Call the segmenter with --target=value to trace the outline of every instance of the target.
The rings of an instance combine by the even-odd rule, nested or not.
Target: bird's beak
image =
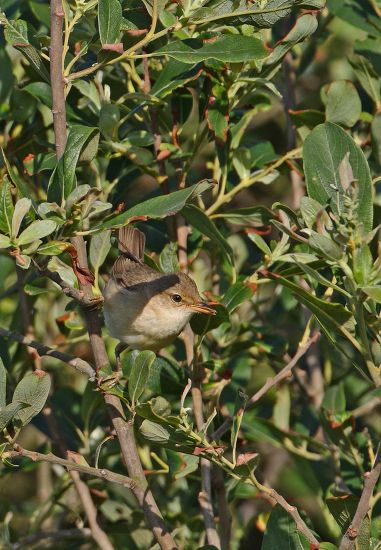
[[[211,306],[204,302],[200,302],[195,304],[191,304],[189,307],[193,310],[198,313],[202,313],[210,315],[214,315],[216,314],[216,310],[211,307]]]

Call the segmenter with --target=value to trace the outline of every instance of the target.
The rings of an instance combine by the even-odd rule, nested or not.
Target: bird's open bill
[[[190,305],[190,308],[195,311],[199,313],[209,314],[210,315],[214,315],[216,314],[216,310],[214,309],[206,303],[202,302],[199,303]]]

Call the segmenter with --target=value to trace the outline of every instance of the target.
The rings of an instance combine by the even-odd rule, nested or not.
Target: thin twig
[[[205,458],[201,458],[200,462],[201,478],[201,490],[198,496],[198,500],[203,516],[207,542],[221,550],[221,544],[214,518],[214,514],[212,500],[212,493],[211,472],[212,464]],[[193,412],[198,432],[201,432],[205,423],[203,411],[201,384],[202,370],[194,361],[194,334],[189,325],[183,332],[183,339],[185,347],[188,367],[193,372],[191,393],[193,404]],[[182,267],[184,271],[188,270],[186,265]]]
[[[258,481],[254,475],[252,475],[251,478],[254,484],[258,489],[260,491],[271,497],[273,499],[288,513],[289,513],[294,520],[298,530],[300,532],[305,536],[310,543],[310,550],[318,550],[320,545],[317,539],[301,517],[298,510],[295,506],[291,505],[285,500],[283,496],[279,494],[276,490],[265,486],[258,482]]]
[[[78,302],[81,306],[86,307],[95,307],[104,301],[102,297],[96,297],[86,298],[81,290],[72,287],[62,279],[60,275],[56,272],[53,272],[47,269],[40,269],[40,274],[47,277],[53,281],[60,286],[62,290],[65,295],[72,298]]]
[[[142,48],[151,41],[152,41],[166,34],[172,30],[173,26],[164,29],[155,34],[155,32],[158,16],[158,0],[153,0],[152,9],[152,19],[150,28],[145,37],[129,48],[120,55],[119,56],[107,61],[97,63],[92,66],[77,72],[71,74],[66,77],[66,81],[71,81],[81,77],[86,76],[100,69],[106,65],[112,65],[132,56],[133,53],[140,48]]]
[[[78,471],[72,470],[68,470],[69,475],[73,483],[89,525],[92,535],[93,540],[97,543],[101,550],[115,550],[106,532],[102,529],[98,521],[97,514],[97,509],[93,501],[90,489],[81,479]],[[51,438],[62,456],[68,458],[70,463],[70,454],[64,441],[64,439],[60,433],[58,422],[51,407],[47,405],[43,408],[43,413],[49,427]]]
[[[19,298],[21,314],[22,331],[29,337],[34,340],[34,331],[30,311],[30,305],[28,302],[28,297],[24,289],[26,274],[25,270],[16,265],[16,270],[17,280],[19,287],[18,294],[19,292]],[[31,358],[33,362],[34,368],[36,370],[42,370],[41,358],[40,356],[33,347],[27,347],[27,351]]]
[[[90,364],[83,360],[66,353],[55,350],[45,345],[35,341],[28,337],[20,334],[0,327],[0,336],[20,343],[36,350],[40,356],[46,356],[55,358],[65,363],[81,373],[87,375],[90,380],[94,380],[96,373]]]
[[[58,543],[63,540],[74,539],[91,538],[91,530],[87,528],[74,528],[72,529],[68,529],[53,531],[43,531],[28,535],[18,540],[18,541],[7,546],[11,550],[20,550],[23,548],[28,548],[30,549],[32,545],[48,540],[54,541]]]
[[[246,410],[249,410],[254,407],[255,403],[261,398],[273,387],[278,384],[283,380],[289,377],[293,369],[303,355],[305,355],[309,348],[316,343],[320,336],[320,332],[315,332],[303,347],[302,345],[293,357],[281,370],[278,374],[271,378],[268,378],[265,383],[247,402]],[[233,420],[232,416],[228,416],[223,423],[210,437],[214,440],[218,440],[229,430],[232,424]]]
[[[351,523],[343,537],[340,544],[339,550],[350,550],[354,547],[357,537],[359,536],[362,524],[370,508],[370,502],[376,485],[381,473],[381,443],[378,449],[372,470],[364,474],[364,486],[355,514]]]
[[[255,173],[254,174],[243,179],[227,193],[219,197],[209,208],[206,212],[208,216],[216,212],[221,206],[230,202],[240,192],[256,183],[260,182],[265,177],[288,160],[297,157],[300,153],[300,148],[297,148],[290,151],[266,168]]]
[[[16,457],[27,457],[34,461],[42,461],[63,466],[66,470],[78,472],[94,477],[100,478],[104,480],[112,482],[132,490],[136,489],[137,482],[129,477],[113,472],[107,469],[100,469],[73,462],[73,461],[61,458],[51,453],[45,454],[34,451],[27,450],[16,444],[13,449],[14,450],[7,453],[7,456],[15,458]]]

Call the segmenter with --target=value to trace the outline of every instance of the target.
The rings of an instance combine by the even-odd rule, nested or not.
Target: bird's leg
[[[122,366],[120,357],[123,351],[127,349],[128,347],[128,345],[121,342],[119,342],[116,347],[115,349],[116,367],[118,373],[121,373],[122,371]]]
[[[128,345],[122,343],[118,343],[115,349],[116,367],[116,371],[110,375],[105,377],[98,380],[98,384],[101,389],[107,390],[114,387],[118,383],[122,376],[122,366],[120,357],[122,352],[127,349],[128,349]]]

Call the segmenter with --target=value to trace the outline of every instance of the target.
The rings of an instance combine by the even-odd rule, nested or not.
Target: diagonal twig
[[[255,403],[269,391],[273,387],[291,375],[292,370],[296,365],[300,359],[304,356],[311,346],[317,342],[321,334],[317,331],[311,337],[304,346],[300,346],[296,353],[288,363],[273,377],[267,379],[265,383],[248,401],[245,410],[249,410],[254,407]],[[212,439],[217,440],[221,438],[231,427],[233,420],[233,416],[227,416],[223,423],[221,425],[211,436]]]
[[[381,474],[381,445],[380,443],[372,469],[364,474],[364,486],[355,514],[351,523],[343,537],[340,545],[339,550],[350,550],[353,548],[360,533],[361,527],[370,507],[370,502],[373,492]]]
[[[13,331],[0,327],[0,336],[20,343],[36,350],[40,356],[46,356],[55,358],[65,363],[81,373],[87,375],[91,381],[95,379],[95,371],[90,364],[83,360],[66,353],[55,350],[28,337]]]

